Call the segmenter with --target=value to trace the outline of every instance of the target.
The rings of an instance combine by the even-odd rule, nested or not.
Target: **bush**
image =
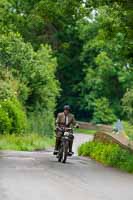
[[[115,144],[107,144],[100,142],[95,141],[97,142],[91,141],[93,142],[86,142],[86,143],[81,145],[78,151],[79,155],[85,156],[89,156],[94,159],[101,162],[102,163],[108,166],[116,167],[128,172],[132,172],[133,174],[133,154],[127,150],[121,148],[119,145]]]
[[[9,133],[19,133],[24,132],[25,128],[26,130],[26,125],[27,125],[25,112],[23,111],[22,107],[16,98],[11,100],[7,100],[0,102],[1,110],[1,126],[3,130],[3,131],[1,129],[1,133],[5,133],[3,132]]]
[[[17,97],[18,90],[19,86],[19,82],[15,79],[13,78],[12,73],[4,69],[0,70],[0,100],[3,101],[5,99],[9,99]]]
[[[133,140],[133,125],[126,121],[122,122],[124,123],[124,128],[126,135],[130,138],[128,139]]]
[[[0,40],[0,81],[0,100],[3,101],[7,99],[17,98],[25,108],[27,114],[36,112],[32,115],[30,115],[29,120],[29,127],[30,132],[44,133],[44,132],[48,135],[53,134],[53,126],[54,114],[56,103],[56,99],[59,94],[60,87],[59,82],[56,78],[57,60],[54,56],[51,48],[47,45],[45,46],[41,45],[39,49],[35,51],[30,43],[25,43],[24,40],[19,33],[9,32],[9,33],[1,35]],[[4,108],[7,111],[12,122],[12,128],[11,132],[22,132],[25,128],[25,115],[22,108],[19,103],[14,103],[8,102],[3,104]],[[2,70],[5,73],[1,73]]]
[[[0,133],[3,133],[1,134],[5,133],[9,133],[11,130],[11,121],[9,117],[7,112],[5,112],[0,106]]]
[[[123,110],[127,117],[127,118],[130,122],[131,123],[133,124],[133,89],[130,89],[129,91],[128,89],[124,96],[122,100],[123,106]]]
[[[116,119],[116,117],[110,107],[108,100],[106,98],[103,98],[95,100],[94,105],[94,109],[93,120],[95,123],[99,123],[112,124]]]

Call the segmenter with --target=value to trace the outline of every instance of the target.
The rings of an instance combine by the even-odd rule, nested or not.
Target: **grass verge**
[[[48,138],[48,137],[37,134],[26,134],[22,135],[14,134],[2,134],[4,135],[0,135],[0,150],[10,150],[25,151],[42,150],[54,145],[54,139],[52,138]]]
[[[75,130],[76,133],[89,134],[94,134],[98,131],[94,130],[85,129],[78,128],[76,129]]]
[[[115,167],[128,172],[133,173],[133,154],[127,150],[124,149],[119,146],[120,145],[114,144],[106,144],[101,142],[93,141],[91,142],[86,142],[86,143],[81,145],[78,150],[78,154],[84,156],[88,156],[102,163],[107,166]]]

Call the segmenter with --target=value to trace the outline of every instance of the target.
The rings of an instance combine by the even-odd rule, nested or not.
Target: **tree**
[[[108,5],[100,6],[94,10],[87,16],[81,20],[77,23],[81,40],[83,41],[83,49],[81,55],[81,61],[83,64],[85,78],[76,88],[80,93],[80,101],[81,109],[85,109],[93,115],[94,107],[93,101],[98,98],[106,97],[109,101],[112,108],[119,117],[122,116],[121,100],[126,90],[126,87],[131,85],[133,79],[131,74],[132,70],[131,45],[131,40],[127,36],[130,30],[127,26],[127,22],[123,19],[127,17],[128,15],[127,11],[122,8],[119,4],[114,3],[112,7],[106,6]],[[127,81],[127,77],[131,77]]]
[[[125,113],[127,118],[133,125],[133,89],[131,88],[132,89],[127,89],[126,94],[125,92],[124,96],[122,100],[123,106],[124,115]]]
[[[84,14],[82,3],[82,0],[61,0],[55,0],[51,1],[47,0],[37,0],[39,1],[31,0],[33,1],[12,0],[9,5],[8,9],[4,9],[3,21],[3,25],[6,30],[14,30],[19,32],[23,37],[27,41],[31,43],[35,50],[39,50],[40,44],[50,44],[53,50],[54,54],[57,58],[58,65],[57,72],[57,79],[60,81],[62,90],[60,98],[58,104],[58,109],[62,108],[62,107],[66,102],[74,106],[74,110],[78,110],[76,109],[75,104],[77,93],[74,88],[77,83],[82,80],[82,67],[80,64],[80,56],[81,44],[76,27],[76,21],[81,18]],[[4,8],[5,8],[8,2],[5,0],[3,0]],[[6,17],[4,20],[4,15]],[[8,24],[6,23],[8,20]]]
[[[97,99],[106,98],[109,102],[110,108],[117,116],[122,117],[122,108],[121,101],[128,87],[130,89],[133,83],[132,50],[132,16],[131,1],[111,0],[59,0],[9,0],[11,1],[3,0],[0,3],[0,12],[1,16],[0,25],[0,35],[1,33],[0,45],[2,48],[0,51],[0,61],[2,69],[7,68],[12,71],[14,77],[18,77],[19,87],[19,93],[18,97],[28,111],[32,112],[36,108],[44,111],[46,116],[46,110],[54,110],[56,103],[56,98],[59,92],[59,80],[61,88],[61,95],[58,99],[57,111],[58,111],[67,103],[71,105],[78,118],[87,118],[92,119],[94,115],[94,111],[95,107],[93,102]]]
[[[112,124],[116,119],[116,117],[113,112],[111,108],[110,107],[108,99],[104,98],[100,98],[102,99],[96,99],[94,102],[94,109],[93,120],[95,123],[99,123]]]
[[[51,116],[51,121],[53,121],[53,116],[54,110],[56,103],[56,98],[59,93],[59,86],[58,82],[55,77],[56,68],[57,64],[56,60],[52,54],[52,50],[47,46],[41,46],[39,50],[35,52],[32,47],[30,43],[25,43],[21,36],[17,32],[17,34],[11,32],[7,34],[2,34],[0,38],[0,66],[1,70],[6,70],[11,72],[18,85],[18,89],[16,89],[18,93],[18,98],[23,104],[29,114],[36,111],[36,119],[37,117],[37,113],[43,113],[43,117],[46,117],[47,117],[48,111]],[[12,91],[11,81],[7,81],[9,82],[10,91]],[[53,130],[53,122],[51,122],[51,125]],[[4,82],[5,86],[7,84]],[[44,115],[45,112],[45,116]]]

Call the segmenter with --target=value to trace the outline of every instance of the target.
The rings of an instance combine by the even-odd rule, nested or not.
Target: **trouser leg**
[[[56,137],[55,150],[57,150],[58,152],[59,148],[61,139],[58,137]]]
[[[60,144],[61,140],[62,134],[61,132],[57,132],[56,135],[55,149],[56,150],[58,151],[59,149]]]
[[[73,144],[74,136],[70,139],[69,144],[69,152],[73,152],[72,151]]]

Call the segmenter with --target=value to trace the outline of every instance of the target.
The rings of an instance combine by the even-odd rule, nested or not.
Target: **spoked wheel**
[[[60,145],[58,156],[57,155],[58,159],[58,163],[59,162],[65,163],[67,159],[69,146],[69,141],[66,140],[65,142],[62,142],[61,147]]]
[[[62,159],[62,163],[66,163],[67,158],[68,154],[68,150],[69,144],[67,141],[63,148],[63,154]]]
[[[58,154],[58,162],[61,162],[63,157],[63,147],[61,147]]]
[[[66,163],[67,158],[68,154],[68,146],[65,146],[61,147],[61,148],[58,155],[58,162]]]
[[[64,148],[62,160],[62,163],[66,163],[68,152],[66,148]]]

